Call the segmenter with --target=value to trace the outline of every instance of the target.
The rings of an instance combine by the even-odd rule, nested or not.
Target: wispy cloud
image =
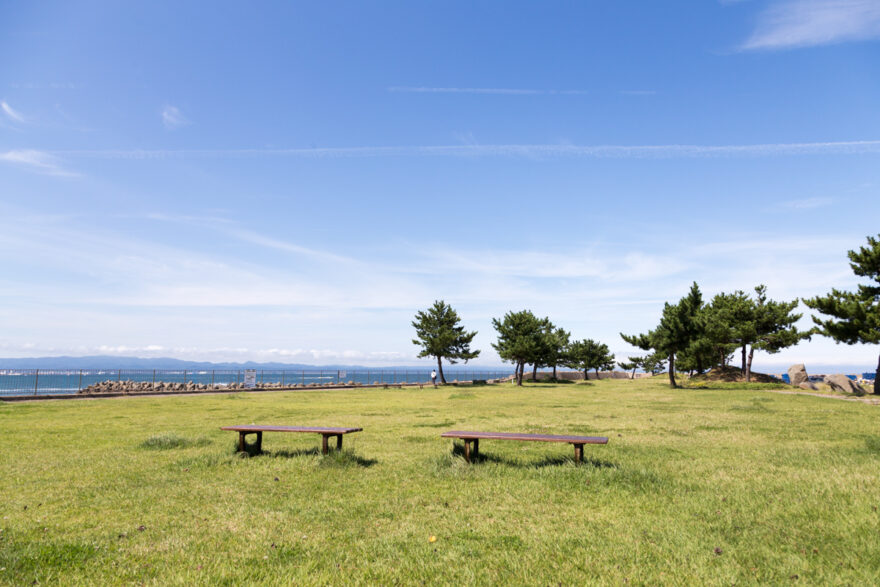
[[[64,150],[52,151],[54,155],[87,158],[145,160],[154,159],[287,157],[320,158],[395,157],[404,156],[447,157],[515,157],[538,158],[572,157],[591,158],[677,158],[786,156],[820,154],[827,155],[859,155],[880,153],[880,140],[853,141],[711,145],[666,144],[654,145],[583,145],[561,144],[481,144],[417,146],[380,146],[268,149],[165,150]]]
[[[0,162],[21,166],[31,171],[47,175],[63,177],[77,177],[79,174],[64,169],[59,163],[56,157],[51,154],[44,151],[32,150],[12,150],[0,154]]]
[[[14,122],[19,123],[26,123],[27,119],[19,112],[12,108],[5,100],[0,103],[0,108],[8,118]]]
[[[814,198],[810,198],[798,200],[793,200],[784,202],[781,204],[785,207],[793,209],[808,209],[826,206],[831,204],[833,200],[830,198],[816,197]]]
[[[458,94],[487,94],[510,95],[548,95],[552,94],[567,95],[582,95],[590,93],[586,90],[531,89],[511,88],[487,88],[465,87],[436,87],[414,86],[392,86],[387,88],[387,91],[399,93],[435,93]]]
[[[190,124],[190,122],[176,106],[166,105],[163,109],[161,115],[163,124],[167,130],[173,130]]]
[[[287,264],[238,246],[218,251],[203,245],[212,226],[192,241],[195,228],[170,241],[149,231],[134,237],[121,222],[79,226],[71,219],[36,217],[26,211],[11,214],[0,208],[9,222],[0,235],[0,258],[9,276],[1,289],[0,320],[9,334],[0,333],[0,351],[5,339],[19,346],[36,342],[41,348],[71,349],[77,345],[89,345],[75,353],[145,353],[210,359],[275,357],[308,362],[414,362],[410,322],[415,311],[441,296],[460,309],[470,327],[479,331],[478,347],[486,350],[480,362],[498,362],[488,345],[494,336],[490,320],[511,309],[529,308],[573,330],[576,337],[589,336],[620,344],[617,332],[640,332],[657,320],[663,301],[681,298],[692,280],[697,278],[708,299],[714,293],[766,283],[775,300],[822,293],[832,286],[847,287],[854,279],[840,252],[852,247],[857,238],[747,235],[729,242],[669,241],[649,253],[635,246],[598,242],[589,246],[573,244],[553,248],[452,250],[442,244],[399,242],[391,254],[385,249],[356,250],[350,258],[282,241],[283,235],[269,233],[255,244],[298,254]],[[27,271],[15,270],[23,265],[20,251],[28,249]],[[319,252],[319,263],[302,262]]]
[[[753,33],[741,48],[745,50],[766,50],[805,47],[850,41],[857,41],[880,38],[880,3],[876,0],[787,0],[776,3],[759,15],[757,25]]]

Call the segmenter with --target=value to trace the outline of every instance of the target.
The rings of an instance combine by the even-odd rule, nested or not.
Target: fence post
[[[187,381],[187,372],[185,369],[183,372],[183,384],[186,385]]]
[[[37,395],[39,376],[39,369],[36,369],[35,374],[35,378],[34,395]]]
[[[215,386],[214,385],[215,374],[215,370],[212,370],[211,375],[211,387]]]
[[[285,372],[283,369],[281,372],[281,385],[282,389],[284,387],[285,379]]]
[[[305,384],[305,380],[304,369],[301,373],[301,381],[304,386]]]
[[[154,369],[152,373],[152,388],[155,389],[156,370]]]
[[[82,389],[82,369],[80,369],[79,372],[79,376],[78,391],[81,391]]]
[[[121,369],[118,369],[117,374],[117,383],[121,381]]]

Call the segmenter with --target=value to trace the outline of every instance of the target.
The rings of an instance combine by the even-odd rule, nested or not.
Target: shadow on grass
[[[267,458],[291,458],[323,456],[319,466],[326,467],[358,467],[367,468],[377,464],[379,460],[362,457],[350,449],[337,450],[332,447],[327,455],[322,455],[318,447],[298,449],[265,450],[258,452],[255,444],[246,444],[244,453],[239,451],[237,443],[234,450],[237,457],[244,458],[262,457]]]
[[[530,469],[539,469],[549,467],[556,467],[569,464],[575,464],[573,456],[546,456],[539,460],[530,462],[523,462],[498,456],[491,453],[485,453],[481,451],[476,455],[471,454],[471,464],[492,463],[519,468]],[[618,469],[618,464],[591,457],[584,457],[579,466],[600,469]],[[464,459],[464,444],[454,443],[451,453],[453,457]]]
[[[150,436],[141,443],[138,448],[149,450],[166,450],[183,448],[207,446],[211,444],[211,440],[205,437],[189,438],[180,436],[173,433],[164,433]]]

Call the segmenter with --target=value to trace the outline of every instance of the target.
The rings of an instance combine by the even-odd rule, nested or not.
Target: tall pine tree
[[[686,351],[699,335],[699,329],[695,322],[702,299],[698,285],[694,281],[688,294],[676,304],[665,303],[660,323],[656,328],[645,334],[633,335],[620,334],[626,342],[644,350],[652,350],[667,357],[669,365],[669,380],[672,387],[678,387],[675,377],[676,358],[678,354]]]
[[[416,331],[417,339],[412,340],[413,344],[422,346],[419,357],[436,357],[441,383],[446,384],[442,366],[442,359],[446,359],[453,365],[459,360],[467,361],[480,355],[480,350],[471,351],[470,345],[477,332],[468,332],[460,324],[460,318],[454,309],[442,300],[437,300],[432,307],[424,311],[418,311],[412,324]]]
[[[818,325],[818,332],[833,339],[838,343],[853,344],[880,344],[880,234],[877,238],[867,237],[868,245],[857,250],[847,251],[851,267],[855,275],[867,278],[874,283],[867,285],[858,285],[855,293],[834,289],[827,295],[804,300],[806,305],[829,317],[825,319],[813,316],[813,321]],[[878,363],[875,375],[873,393],[880,396],[880,356],[878,356]]]
[[[498,340],[492,345],[503,360],[514,363],[516,370],[516,383],[521,387],[525,364],[537,361],[544,343],[544,322],[536,317],[531,311],[524,310],[519,312],[509,312],[501,319],[493,318],[492,323],[498,334]]]

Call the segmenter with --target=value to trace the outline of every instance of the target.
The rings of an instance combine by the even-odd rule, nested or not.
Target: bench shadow
[[[257,452],[256,445],[248,445],[245,446],[245,453],[250,457],[289,458],[293,458],[313,456],[323,456],[318,447],[295,449],[263,450],[262,452]],[[330,464],[356,466],[366,468],[370,467],[378,463],[377,459],[366,458],[358,455],[349,449],[344,449],[340,451],[331,447],[329,453],[325,456],[325,460]],[[239,452],[236,444],[236,455]]]
[[[556,467],[575,462],[573,456],[547,456],[539,460],[531,462],[523,462],[502,457],[489,453],[485,453],[481,450],[476,456],[471,455],[471,464],[477,464],[486,462],[500,464],[507,466],[525,469],[539,469],[549,467]],[[585,456],[579,466],[600,469],[606,468],[617,469],[619,465],[613,462]],[[464,443],[453,443],[452,455],[464,459]]]

